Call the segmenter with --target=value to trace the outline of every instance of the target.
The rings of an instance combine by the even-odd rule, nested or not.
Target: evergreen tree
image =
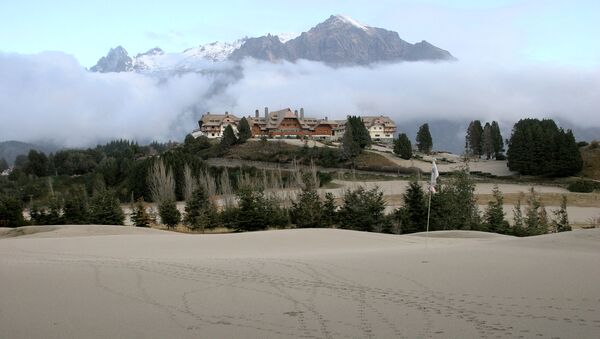
[[[346,129],[351,128],[354,139],[358,144],[361,150],[371,145],[371,141],[370,134],[368,130],[365,126],[363,121],[361,117],[357,116],[349,116],[346,125]]]
[[[404,132],[397,137],[399,138],[394,140],[394,153],[401,157],[403,159],[409,160],[412,156],[412,146],[410,141],[408,137]]]
[[[480,218],[477,204],[474,193],[475,189],[475,184],[466,169],[454,173],[453,177],[445,184],[440,186],[437,193],[432,195],[431,210],[431,221],[430,230],[443,230],[447,229],[456,230],[476,230],[480,229]]]
[[[365,190],[362,186],[357,189],[345,192],[343,204],[338,213],[340,226],[342,228],[354,230],[371,232],[386,229],[390,221],[384,215],[386,204],[383,198],[383,192],[377,187],[370,190]]]
[[[515,203],[513,210],[513,221],[512,234],[519,236],[524,236],[526,235],[524,219],[522,211],[522,204],[523,194],[521,194]]]
[[[93,224],[108,225],[123,225],[124,219],[124,213],[120,206],[120,203],[115,194],[111,190],[103,189],[95,192],[90,201],[90,215],[89,222]]]
[[[509,169],[525,175],[564,176],[573,175],[581,171],[583,163],[579,149],[571,131],[565,131],[559,128],[553,120],[523,119],[515,124],[509,143],[507,154]]]
[[[159,211],[159,215],[163,224],[170,228],[175,228],[181,219],[181,214],[177,208],[175,200],[164,200],[158,205]]]
[[[420,184],[415,180],[410,182],[405,194],[403,194],[404,206],[396,211],[396,217],[401,224],[401,233],[408,233],[421,232],[426,230],[427,216],[427,198]]]
[[[237,139],[231,125],[227,125],[223,133],[223,135],[221,139],[220,146],[222,150],[226,150],[228,149],[237,142]]]
[[[337,223],[337,214],[336,210],[337,208],[335,203],[335,199],[332,193],[329,192],[325,194],[325,198],[323,204],[323,211],[321,219],[322,227],[331,227]]]
[[[62,216],[63,206],[63,201],[60,196],[56,195],[57,194],[52,194],[48,201],[48,207],[47,212],[45,216],[45,223],[43,224],[50,225],[58,225],[64,223]]]
[[[23,212],[23,208],[22,203],[19,199],[0,193],[0,227],[18,227],[24,225]]]
[[[503,156],[504,150],[504,142],[498,123],[494,120],[491,125],[492,131],[493,144],[494,152],[494,158],[498,159]]]
[[[481,148],[482,154],[483,155],[485,156],[487,160],[491,159],[494,154],[494,140],[492,128],[490,124],[486,123],[483,129],[482,136]]]
[[[479,158],[482,154],[482,145],[483,129],[480,120],[473,120],[469,125],[467,130],[466,141],[467,154],[470,154]]]
[[[184,222],[192,229],[199,229],[202,233],[207,228],[215,227],[216,223],[217,215],[214,207],[210,201],[208,195],[203,187],[198,187],[193,193],[191,199],[186,202]]]
[[[501,191],[499,190],[498,185],[494,185],[493,194],[494,200],[489,202],[484,217],[486,225],[487,230],[491,232],[506,234],[508,231],[508,224],[504,219],[503,200],[503,196]]]
[[[24,171],[28,174],[34,175],[38,177],[43,177],[48,175],[49,163],[48,157],[42,152],[37,151],[32,149],[29,152],[27,156],[27,161],[25,166]]]
[[[268,217],[269,211],[268,201],[264,196],[263,191],[256,191],[248,187],[241,187],[237,194],[239,200],[238,205],[239,206],[235,214],[233,228],[239,231],[254,231],[266,229],[269,223]]]
[[[354,135],[353,128],[350,127],[348,123],[347,123],[345,132],[342,139],[342,151],[345,158],[353,161],[361,153],[361,149],[357,141],[355,140]]]
[[[553,227],[555,232],[560,232],[571,231],[571,227],[569,223],[567,209],[567,196],[562,194],[560,208],[554,212],[554,218],[552,222]]]
[[[130,217],[135,226],[140,227],[150,227],[153,220],[149,213],[144,205],[144,201],[141,197],[134,205],[131,212]]]
[[[526,212],[524,220],[524,224],[526,228],[528,235],[537,235],[544,234],[548,233],[548,222],[547,213],[543,205],[540,200],[539,196],[532,186],[529,194],[527,198],[527,203]]]
[[[424,123],[426,124],[421,125],[419,129],[416,137],[417,147],[419,151],[428,154],[431,152],[433,144],[431,134],[430,135],[429,127],[428,123]]]
[[[240,143],[244,143],[253,136],[252,135],[252,134],[250,126],[246,118],[242,117],[239,122],[238,129],[238,142]]]
[[[292,222],[296,224],[297,227],[302,228],[311,228],[322,227],[323,207],[315,187],[311,180],[306,179],[304,182],[304,186],[298,198],[298,200],[292,203],[292,208],[291,212]]]
[[[69,191],[64,200],[63,217],[65,224],[87,224],[89,219],[89,209],[86,192],[84,186],[78,186],[69,190]]]

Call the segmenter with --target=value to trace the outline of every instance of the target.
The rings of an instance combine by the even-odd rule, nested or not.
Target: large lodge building
[[[330,120],[326,117],[322,119],[305,117],[303,108],[298,111],[293,111],[289,108],[271,112],[265,107],[264,116],[260,116],[259,110],[255,110],[255,116],[246,118],[251,128],[253,138],[306,138],[320,140],[336,140],[341,138],[345,131],[346,120]],[[209,138],[220,138],[227,126],[231,125],[236,134],[240,118],[227,112],[223,114],[214,114],[207,111],[198,122],[199,127],[192,132],[193,137],[205,136]],[[369,131],[372,140],[386,142],[392,141],[396,130],[396,125],[389,117],[382,115],[378,116],[365,116],[361,118]]]

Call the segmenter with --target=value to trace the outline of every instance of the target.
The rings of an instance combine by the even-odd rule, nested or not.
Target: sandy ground
[[[3,338],[381,338],[401,337],[410,338],[509,338],[524,337],[599,338],[600,330],[600,230],[585,230],[521,239],[498,235],[456,231],[408,236],[374,234],[328,229],[289,230],[219,235],[191,235],[152,231],[133,235],[129,227],[81,226],[53,229],[54,237],[44,237],[45,232],[0,239],[0,328]]]
[[[468,165],[470,170],[500,176],[512,176],[518,174],[508,169],[506,161],[486,160],[478,160],[476,161],[470,161]],[[388,152],[377,150],[371,152],[373,152],[381,155],[398,165],[406,168],[415,167],[428,174],[431,170],[431,161],[432,157],[426,156],[421,160],[416,159],[406,160],[400,158]],[[434,155],[438,161],[437,166],[440,173],[444,173],[462,169],[465,165],[461,157],[448,153],[442,153]],[[444,158],[452,161],[454,163],[445,163],[439,160],[444,159]]]

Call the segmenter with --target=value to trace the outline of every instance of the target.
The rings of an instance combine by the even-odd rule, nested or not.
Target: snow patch
[[[350,24],[354,26],[363,30],[368,31],[370,28],[370,26],[365,25],[354,19],[348,16],[339,14],[335,16],[338,19],[348,24]]]
[[[286,42],[294,39],[300,35],[300,33],[292,32],[288,32],[284,33],[281,33],[277,34],[277,36],[281,42],[282,43],[286,43]]]

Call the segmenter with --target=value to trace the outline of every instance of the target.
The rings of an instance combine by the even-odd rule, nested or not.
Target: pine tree
[[[526,212],[524,220],[524,225],[525,223],[527,233],[530,235],[535,235],[546,234],[548,231],[548,222],[547,213],[543,205],[540,200],[539,196],[533,187],[532,187],[529,194],[527,198],[527,203]]]
[[[298,200],[292,203],[291,218],[298,228],[313,228],[322,226],[323,207],[315,187],[311,182],[311,180],[305,179],[304,182],[304,186],[298,198]]]
[[[252,135],[252,134],[250,126],[246,118],[242,117],[239,122],[238,129],[238,143],[244,143],[253,136]]]
[[[492,130],[493,143],[494,153],[494,158],[497,159],[503,157],[504,147],[504,142],[498,123],[495,121],[493,121],[491,126]]]
[[[553,120],[523,119],[515,124],[509,143],[507,155],[509,169],[525,175],[568,176],[578,173],[582,168],[582,160],[580,152],[572,132],[560,129]]]
[[[24,225],[23,212],[23,206],[21,201],[17,198],[6,195],[0,192],[0,227],[18,227]]]
[[[492,128],[490,124],[486,123],[483,129],[482,136],[481,147],[482,155],[484,155],[485,156],[487,160],[491,159],[494,154],[494,141]]]
[[[322,223],[322,227],[331,227],[337,223],[337,216],[335,200],[334,195],[329,192],[325,194],[325,198],[323,204],[323,210],[321,219]]]
[[[426,124],[421,125],[419,129],[416,138],[418,151],[428,154],[431,152],[433,144],[431,135],[429,130],[429,126],[428,123],[424,123]]]
[[[62,216],[63,206],[63,199],[57,194],[52,194],[48,200],[48,207],[46,216],[46,220],[45,225],[58,225],[64,223]]]
[[[181,219],[181,214],[177,208],[175,200],[164,200],[158,205],[159,211],[159,215],[163,224],[167,225],[168,228],[175,228]]]
[[[346,128],[351,127],[354,139],[358,144],[361,150],[371,145],[371,141],[370,134],[361,118],[357,116],[349,116],[347,121]]]
[[[69,193],[66,197],[64,201],[63,216],[64,222],[68,224],[87,224],[90,216],[90,214],[85,187],[81,186],[77,186],[69,190]]]
[[[143,198],[140,198],[135,204],[132,209],[130,216],[131,220],[135,226],[140,227],[149,227],[153,221],[152,217],[150,215],[146,209]]]
[[[29,151],[27,157],[27,161],[23,170],[28,174],[34,175],[38,177],[43,177],[48,175],[49,164],[49,160],[47,156],[43,152],[39,152],[33,149]]]
[[[192,194],[190,200],[186,202],[184,222],[192,229],[199,229],[202,233],[207,228],[215,226],[217,217],[215,209],[209,199],[208,195],[203,187],[198,187]]]
[[[409,160],[412,156],[412,146],[410,141],[408,137],[404,132],[397,137],[399,138],[394,140],[394,153],[398,155],[403,159]]]
[[[508,232],[508,227],[507,223],[504,219],[503,200],[503,196],[501,191],[499,190],[498,185],[494,185],[493,194],[494,200],[489,202],[484,217],[487,228],[488,231],[493,232],[500,233],[504,234]]]
[[[571,227],[569,223],[567,209],[567,196],[562,194],[560,208],[554,212],[554,218],[552,222],[553,227],[555,232],[560,232],[571,231]]]
[[[383,192],[377,187],[370,190],[365,190],[362,186],[355,190],[347,191],[344,196],[344,202],[338,213],[340,228],[371,232],[386,229],[389,220],[384,215],[386,204],[383,198]]]
[[[399,209],[396,213],[396,217],[401,223],[401,233],[408,233],[421,232],[426,230],[427,216],[427,203],[425,194],[420,184],[415,180],[410,182],[406,192],[403,194],[404,206]]]
[[[120,206],[120,203],[115,194],[111,190],[103,189],[95,192],[90,201],[90,211],[89,222],[93,224],[108,225],[123,225],[124,219],[124,213]]]
[[[361,150],[360,146],[354,137],[354,132],[352,127],[347,123],[345,132],[342,139],[342,151],[345,158],[354,161],[355,158],[360,154]]]
[[[467,154],[469,154],[478,157],[482,156],[482,141],[483,129],[480,120],[473,120],[469,125],[467,130],[466,141]]]
[[[220,144],[221,150],[226,150],[228,149],[237,142],[237,139],[231,125],[227,125],[224,130],[221,140]]]
[[[239,206],[235,215],[235,223],[231,226],[238,231],[254,231],[266,229],[271,221],[268,219],[270,214],[276,214],[274,213],[269,213],[271,209],[269,205],[270,202],[264,197],[264,193],[261,191],[256,191],[248,187],[241,187],[237,193],[238,199],[239,200],[238,205]]]

